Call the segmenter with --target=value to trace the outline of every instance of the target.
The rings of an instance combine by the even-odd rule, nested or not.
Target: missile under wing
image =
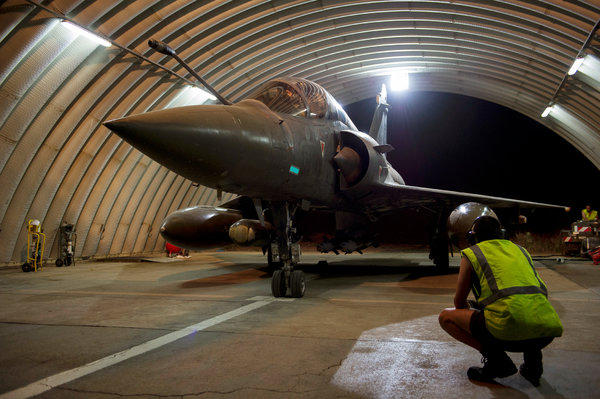
[[[384,154],[394,149],[385,140],[387,106],[382,92],[369,135],[359,132],[345,112],[325,89],[313,82],[301,78],[283,77],[266,83],[245,99],[234,104],[219,95],[223,104],[189,106],[149,112],[106,122],[108,128],[145,154],[179,174],[193,181],[216,189],[240,195],[240,199],[220,208],[202,207],[178,211],[166,218],[160,231],[169,242],[191,249],[199,245],[196,239],[207,232],[228,230],[232,240],[243,245],[257,245],[268,255],[269,264],[275,266],[271,287],[274,296],[283,296],[289,291],[293,297],[302,297],[305,291],[304,275],[296,266],[300,257],[298,217],[313,210],[328,210],[336,214],[336,237],[325,241],[319,246],[322,251],[359,251],[376,242],[367,234],[362,234],[366,224],[406,207],[426,207],[439,213],[437,231],[433,240],[431,257],[440,269],[448,267],[448,240],[445,227],[447,214],[461,202],[476,201],[493,206],[512,206],[549,207],[553,205],[451,191],[409,186],[387,160]]]

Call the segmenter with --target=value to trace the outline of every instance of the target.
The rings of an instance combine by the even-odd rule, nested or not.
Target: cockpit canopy
[[[296,78],[286,77],[270,81],[265,84],[248,97],[257,100],[263,103],[274,112],[283,113],[300,117],[304,117],[340,121],[350,129],[357,130],[353,123],[345,112],[337,102],[327,91],[317,84],[304,79]]]

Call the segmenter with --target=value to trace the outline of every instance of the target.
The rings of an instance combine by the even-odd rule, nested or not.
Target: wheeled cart
[[[563,245],[563,254],[569,256],[578,256],[587,255],[596,248],[600,246],[600,231],[598,222],[594,221],[579,221],[572,223],[570,230],[561,230],[561,238]]]
[[[43,256],[46,238],[45,234],[41,232],[41,225],[39,220],[31,219],[28,223],[27,229],[28,239],[27,258],[27,262],[22,265],[22,271],[27,272],[41,270],[43,265]]]
[[[56,266],[60,267],[64,265],[69,266],[74,265],[74,256],[76,240],[76,234],[73,224],[63,223],[59,229],[58,252],[58,256],[55,262]]]

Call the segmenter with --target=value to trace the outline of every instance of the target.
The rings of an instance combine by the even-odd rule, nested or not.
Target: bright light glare
[[[208,92],[198,87],[194,86],[189,86],[189,89],[191,94],[194,98],[194,100],[200,103],[200,104],[205,102],[208,99],[215,101],[218,99],[215,96]]]
[[[68,21],[61,21],[62,25],[78,35],[84,36],[90,40],[105,47],[110,47],[112,44],[108,41],[82,28]]]
[[[403,91],[409,89],[409,76],[407,72],[394,72],[390,77],[390,89],[393,91]]]
[[[169,108],[181,106],[194,105],[201,105],[206,103],[209,99],[213,101],[217,100],[212,94],[198,87],[188,85],[181,90],[180,90],[173,100],[172,99],[165,108]]]
[[[548,106],[543,112],[541,115],[542,118],[544,118],[548,116],[552,111],[553,110],[553,106]]]
[[[573,75],[576,73],[583,63],[584,59],[583,57],[578,57],[580,58],[576,58],[576,59],[571,67],[568,72],[568,75]]]

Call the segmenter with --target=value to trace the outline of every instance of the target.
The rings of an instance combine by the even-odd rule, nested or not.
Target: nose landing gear
[[[304,272],[300,270],[294,270],[294,267],[298,264],[300,252],[300,247],[298,242],[289,245],[290,250],[285,252],[287,254],[292,256],[279,257],[278,252],[271,250],[270,252],[270,256],[278,256],[272,262],[281,262],[284,266],[280,269],[274,271],[272,278],[271,287],[272,293],[274,297],[282,297],[286,295],[288,288],[292,297],[299,298],[304,296],[306,288]],[[272,243],[272,246],[277,246],[277,243]]]
[[[301,253],[299,239],[296,234],[296,230],[293,224],[293,214],[296,212],[289,212],[290,203],[272,203],[271,207],[274,225],[276,230],[276,238],[272,243],[268,253],[270,265],[281,265],[281,269],[274,272],[272,277],[271,290],[274,297],[281,297],[286,295],[289,287],[291,297],[299,298],[304,296],[306,289],[305,279],[303,271],[293,269],[298,265]]]

